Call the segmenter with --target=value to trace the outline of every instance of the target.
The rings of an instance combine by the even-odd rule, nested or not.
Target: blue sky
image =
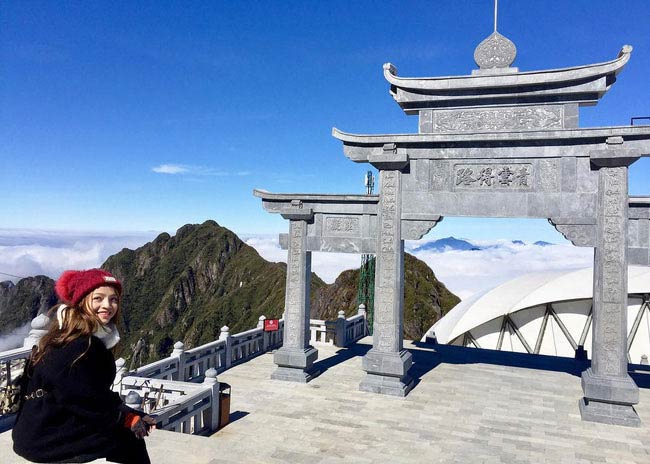
[[[493,30],[492,0],[382,1],[277,1],[139,2],[2,2],[0,9],[0,212],[3,228],[99,231],[174,231],[184,224],[213,219],[240,234],[285,232],[287,226],[281,218],[264,212],[252,188],[283,192],[362,193],[366,165],[352,163],[343,156],[341,143],[330,136],[332,126],[353,133],[416,133],[417,118],[405,116],[389,95],[381,64],[391,61],[402,76],[468,75],[476,66],[472,58],[475,46]],[[650,0],[500,0],[498,29],[519,47],[515,65],[524,71],[583,65],[613,59],[625,43],[635,46],[632,58],[614,86],[597,107],[581,109],[581,126],[627,125],[631,116],[650,116]],[[544,221],[446,219],[429,236],[453,235],[478,239],[503,238],[562,242],[561,236]],[[630,171],[630,193],[649,195],[650,159],[638,161]]]

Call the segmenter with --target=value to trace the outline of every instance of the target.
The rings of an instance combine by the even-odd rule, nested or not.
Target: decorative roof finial
[[[492,69],[507,70],[512,71],[509,66],[513,63],[516,56],[516,48],[513,42],[508,39],[497,31],[498,7],[498,0],[494,0],[494,32],[480,43],[476,48],[474,54],[474,59],[480,69]]]

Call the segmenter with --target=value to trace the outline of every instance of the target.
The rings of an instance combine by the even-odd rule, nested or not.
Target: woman
[[[116,372],[114,358],[111,351],[120,340],[116,324],[119,318],[121,283],[109,273],[99,268],[82,271],[65,271],[55,285],[56,293],[63,303],[54,307],[56,318],[33,352],[30,364],[26,370],[27,381],[23,401],[12,434],[15,452],[28,460],[36,462],[86,462],[101,458],[120,463],[150,463],[143,438],[155,424],[153,418],[127,407],[111,388]]]

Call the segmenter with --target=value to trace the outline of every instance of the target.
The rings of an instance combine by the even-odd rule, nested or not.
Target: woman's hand
[[[142,416],[142,421],[145,422],[146,427],[148,432],[152,430],[156,429],[156,420],[151,416],[147,415],[143,417]]]
[[[142,439],[146,436],[148,436],[150,430],[155,429],[156,423],[155,419],[148,415],[139,418],[131,427],[131,430],[137,438]]]

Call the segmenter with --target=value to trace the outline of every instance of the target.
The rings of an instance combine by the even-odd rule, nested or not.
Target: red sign
[[[265,332],[276,331],[279,329],[279,320],[277,319],[268,319],[264,320],[264,330]]]

